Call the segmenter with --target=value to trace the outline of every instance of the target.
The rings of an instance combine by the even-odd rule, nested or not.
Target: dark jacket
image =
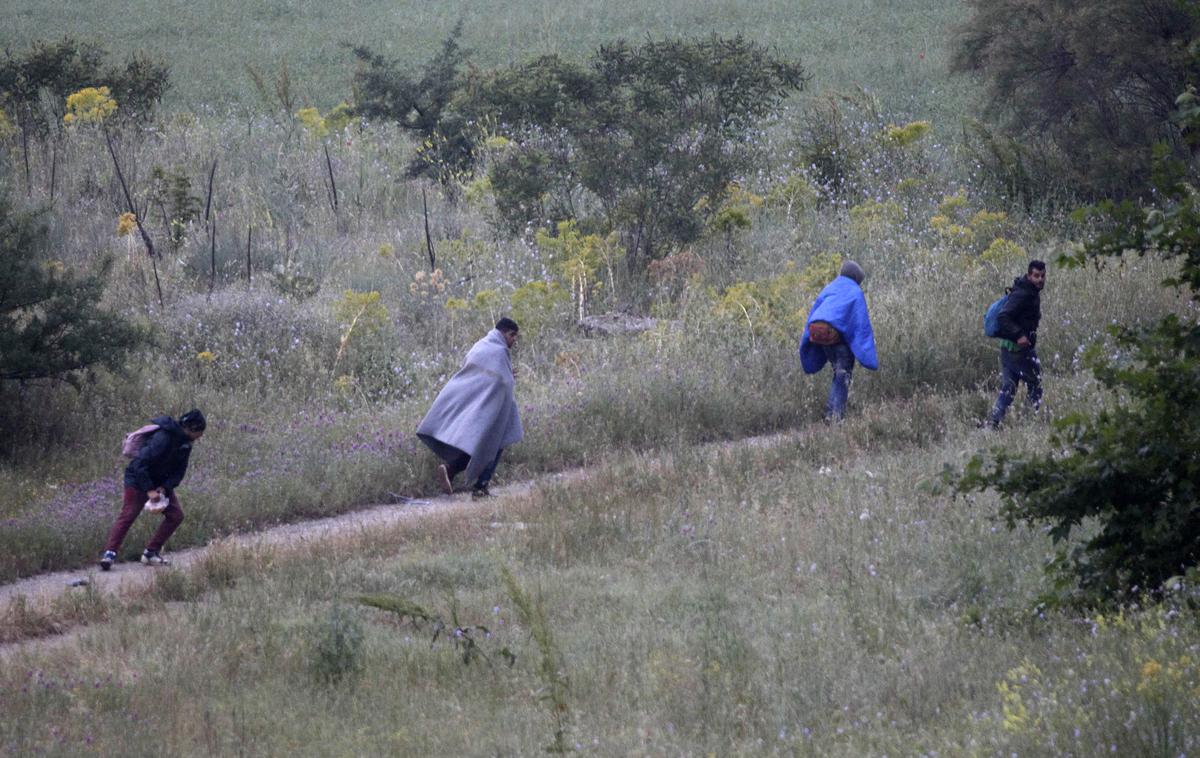
[[[1040,320],[1040,290],[1029,281],[1027,277],[1023,276],[1014,280],[1012,290],[998,316],[1000,338],[1016,343],[1022,336],[1028,337],[1031,348],[1036,346],[1037,332]]]
[[[192,447],[192,441],[175,420],[168,416],[162,416],[150,420],[161,427],[145,439],[136,457],[126,466],[123,483],[144,492],[162,486],[169,492],[179,485],[186,472]]]

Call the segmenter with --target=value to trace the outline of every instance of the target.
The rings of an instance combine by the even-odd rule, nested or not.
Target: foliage
[[[16,56],[8,52],[0,63],[0,100],[8,99],[13,105],[22,129],[44,134],[51,124],[40,103],[43,92],[48,94],[51,102],[62,103],[67,96],[85,89],[108,89],[105,93],[121,105],[121,112],[124,117],[139,121],[147,121],[169,86],[169,67],[139,52],[132,53],[123,67],[105,65],[104,60],[107,54],[103,48],[91,43],[82,43],[68,36],[56,42],[34,40],[24,55]],[[58,112],[51,114],[55,121],[61,120],[66,113]]]
[[[446,639],[461,654],[464,665],[469,665],[478,658],[490,664],[491,659],[479,644],[479,640],[491,638],[491,631],[484,625],[464,625],[458,620],[457,604],[453,602],[448,620],[427,610],[421,606],[398,596],[384,593],[361,595],[356,598],[361,604],[390,613],[402,622],[406,619],[415,626],[425,623],[430,624],[433,632],[430,645],[434,645],[440,637]],[[516,663],[516,656],[507,647],[503,647],[498,653],[510,667]]]
[[[311,136],[317,139],[322,139],[332,133],[341,132],[350,122],[353,116],[353,109],[347,104],[343,102],[332,109],[323,116],[316,107],[302,108],[295,113],[295,118]]]
[[[772,186],[768,191],[765,199],[768,206],[783,209],[789,219],[796,212],[814,207],[819,196],[803,171],[798,171],[790,174],[781,182]]]
[[[612,282],[611,273],[617,256],[613,249],[612,240],[606,240],[595,234],[581,234],[574,220],[558,222],[555,236],[539,229],[535,238],[538,248],[557,272],[570,284],[572,297],[575,301],[577,319],[582,320],[586,314],[587,302],[593,292],[601,285],[597,278],[602,267],[607,265]]]
[[[879,102],[866,91],[859,89],[851,93],[825,92],[808,103],[802,115],[794,141],[798,167],[809,175],[815,186],[828,196],[842,198],[857,188],[862,173],[870,170],[868,156],[877,141],[876,137],[885,126],[881,121]]]
[[[1148,159],[1152,145],[1165,139],[1178,157],[1190,154],[1179,128],[1170,119],[1175,97],[1200,76],[1200,68],[1190,51],[1200,30],[1195,4],[1173,0],[1088,0],[1082,3],[1065,0],[1034,4],[1021,0],[971,0],[972,16],[959,27],[953,69],[979,74],[984,79],[992,116],[1007,134],[1036,142],[1044,137],[1063,158],[1056,168],[1082,193],[1103,197],[1141,194],[1149,188]]]
[[[767,338],[779,343],[797,340],[807,318],[807,307],[820,289],[837,276],[843,258],[837,252],[815,255],[802,270],[797,271],[789,262],[787,270],[778,276],[759,282],[738,282],[728,287],[714,305],[714,314],[732,323],[743,325],[754,338]]]
[[[101,124],[118,109],[117,103],[111,96],[110,89],[105,86],[100,87],[86,87],[66,97],[66,113],[63,118],[64,124],[70,125],[78,123],[83,124]]]
[[[513,140],[489,170],[498,206],[512,229],[574,219],[592,229],[619,232],[630,272],[641,274],[646,264],[701,236],[706,215],[697,205],[703,197],[719,197],[730,183],[751,167],[755,154],[751,131],[790,94],[802,88],[806,79],[799,64],[776,58],[768,50],[741,37],[723,39],[715,36],[702,39],[667,39],[634,46],[622,41],[600,48],[581,64],[550,54],[526,64],[477,76],[459,105],[469,121],[494,123]]]
[[[890,200],[879,201],[875,200],[867,200],[850,209],[850,227],[855,236],[861,239],[870,240],[877,239],[892,233],[893,229],[904,220],[905,212],[904,208],[897,202]]]
[[[566,672],[564,656],[558,646],[548,620],[543,597],[540,593],[532,594],[521,587],[512,572],[505,567],[502,571],[502,579],[508,594],[538,648],[540,655],[537,672],[543,686],[537,694],[538,699],[545,703],[555,727],[552,742],[544,748],[545,752],[562,754],[569,751],[568,733],[571,717],[568,699],[571,689],[569,677]]]
[[[14,213],[6,201],[0,200],[0,380],[23,380],[57,378],[75,381],[83,370],[97,365],[121,370],[129,353],[148,342],[149,334],[121,316],[98,306],[109,272],[109,262],[104,262],[91,272],[70,271],[65,263],[48,259],[46,231],[28,215]]]
[[[881,137],[885,142],[895,147],[904,148],[924,139],[930,132],[932,128],[931,122],[922,120],[911,122],[902,126],[890,125],[882,132]]]
[[[378,291],[360,292],[346,290],[341,298],[335,305],[335,313],[342,330],[337,353],[333,365],[335,371],[356,334],[355,344],[359,343],[382,330],[387,323],[388,315],[386,308],[381,302],[381,296]]]
[[[333,685],[358,675],[363,668],[362,651],[364,636],[360,622],[347,610],[338,606],[333,608],[312,628],[312,656],[311,663],[313,676],[322,684]]]
[[[183,168],[169,170],[156,165],[151,171],[149,200],[152,205],[157,207],[162,215],[171,242],[177,249],[184,240],[188,225],[199,218],[202,208],[202,200],[191,193],[191,180]],[[118,236],[123,236],[118,227]]]
[[[461,20],[443,42],[441,49],[415,77],[406,73],[406,69],[363,46],[353,47],[353,53],[360,63],[354,75],[355,113],[368,117],[391,120],[418,137],[423,148],[407,167],[411,177],[426,176],[444,180],[467,173],[473,163],[473,142],[463,125],[456,121],[448,123],[451,115],[446,108],[461,86],[461,68],[467,60],[467,52],[458,43],[463,29]]]
[[[542,329],[558,321],[564,321],[568,315],[565,307],[570,303],[571,295],[557,282],[531,281],[516,289],[511,295],[512,316],[521,327],[527,341],[532,342]]]
[[[1148,328],[1113,327],[1117,352],[1111,356],[1095,346],[1085,356],[1098,381],[1118,399],[1092,417],[1077,413],[1055,422],[1050,456],[1027,458],[998,449],[987,459],[975,456],[955,485],[962,492],[993,489],[1000,493],[1007,523],[1049,524],[1053,542],[1061,545],[1058,560],[1050,567],[1060,574],[1060,589],[1076,579],[1085,599],[1095,601],[1145,589],[1156,591],[1171,578],[1200,565],[1200,419],[1200,324],[1170,315]],[[1104,205],[1091,213],[1106,216],[1111,225],[1066,262],[1079,266],[1090,259],[1100,261],[1134,250],[1140,255],[1161,255],[1179,261],[1179,274],[1166,283],[1188,291],[1194,301],[1200,300],[1200,197],[1195,188],[1165,168],[1158,172],[1176,179],[1162,188],[1163,205],[1146,212],[1130,203]],[[1066,543],[1074,531],[1095,522],[1095,530],[1087,529],[1082,543],[1067,550]]]

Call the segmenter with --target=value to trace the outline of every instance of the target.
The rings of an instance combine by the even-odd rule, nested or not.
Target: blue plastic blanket
[[[800,341],[799,352],[802,366],[805,372],[810,374],[819,372],[828,360],[822,346],[810,343],[808,337],[808,324],[815,320],[828,322],[840,333],[859,363],[871,370],[878,370],[875,340],[865,298],[861,288],[852,278],[839,276],[823,289],[817,297],[811,310]]]

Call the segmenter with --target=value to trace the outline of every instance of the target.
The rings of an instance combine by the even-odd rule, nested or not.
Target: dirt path
[[[467,493],[411,500],[393,505],[377,505],[335,516],[283,525],[260,531],[234,535],[221,540],[222,544],[238,547],[293,547],[342,535],[384,527],[412,519],[472,510],[483,510],[528,493],[539,480],[514,483],[494,490],[492,498],[475,500]],[[88,568],[37,575],[0,586],[0,610],[21,595],[27,603],[34,604],[90,585],[100,592],[107,594],[151,585],[157,571],[191,567],[204,556],[210,546],[163,552],[171,561],[171,567],[148,567],[136,562],[119,562],[108,572],[101,571],[97,565]],[[553,475],[559,477],[578,476],[579,472]]]
[[[242,548],[258,547],[289,550],[320,549],[321,543],[404,523],[408,521],[464,513],[480,513],[526,497],[537,487],[544,484],[581,481],[594,469],[573,469],[495,488],[491,498],[475,499],[465,492],[404,501],[394,505],[377,505],[331,517],[293,523],[255,532],[233,535],[202,546],[164,553],[171,561],[170,567],[148,567],[136,562],[121,562],[105,573],[96,565],[87,568],[43,574],[0,585],[0,619],[12,612],[14,601],[23,602],[27,609],[47,608],[68,593],[87,592],[89,588],[106,597],[130,594],[148,588],[159,572],[186,569],[198,564],[214,546]],[[749,446],[770,446],[806,435],[806,429],[708,444],[700,446],[709,451]],[[0,643],[0,661],[32,645],[45,646],[66,643],[80,627],[74,626],[57,635],[31,637],[13,642]]]

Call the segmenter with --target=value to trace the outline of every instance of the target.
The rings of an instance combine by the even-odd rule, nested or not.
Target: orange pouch
[[[841,342],[841,336],[839,332],[827,322],[821,321],[814,321],[809,326],[809,339],[812,343],[825,346],[837,344]]]

